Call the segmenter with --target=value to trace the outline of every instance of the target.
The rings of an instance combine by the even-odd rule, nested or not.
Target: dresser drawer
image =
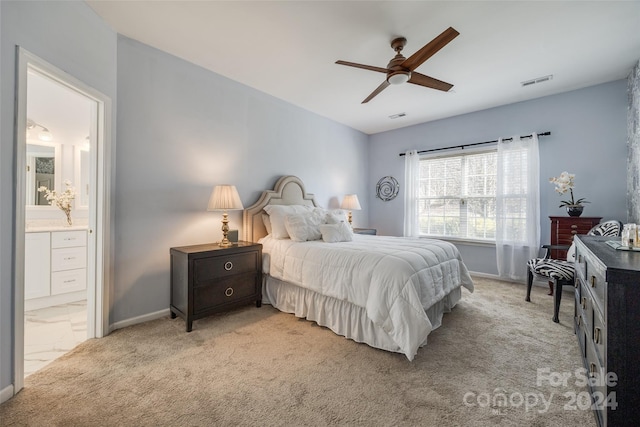
[[[86,289],[87,277],[87,270],[84,268],[80,269],[61,271],[52,273],[51,278],[51,294],[54,295],[84,290]]]
[[[205,286],[194,287],[193,294],[194,313],[196,315],[208,310],[215,310],[220,307],[243,299],[250,298],[256,294],[258,285],[258,275],[255,270],[252,272],[230,276],[220,279],[216,283]]]
[[[51,254],[51,270],[52,272],[75,269],[86,268],[87,251],[85,247],[73,247],[67,248],[52,249]]]
[[[238,254],[198,259],[194,260],[194,287],[204,285],[223,277],[250,272],[255,272],[258,264],[258,252],[248,252]]]
[[[71,247],[86,246],[87,242],[87,234],[85,230],[78,230],[76,231],[56,232],[52,232],[51,239],[51,247],[55,249],[56,248],[64,248]]]
[[[597,306],[600,311],[604,313],[606,292],[605,271],[604,267],[590,257],[584,257],[585,261],[585,276],[586,286],[593,299],[594,306]]]
[[[607,366],[606,353],[606,338],[607,330],[601,313],[597,309],[593,309],[593,326],[591,335],[591,339],[593,342],[595,351],[599,361],[602,366]]]

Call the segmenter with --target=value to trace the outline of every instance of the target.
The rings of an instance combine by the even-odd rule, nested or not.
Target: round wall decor
[[[394,177],[390,176],[386,176],[379,180],[376,186],[376,197],[377,197],[384,201],[389,201],[394,199],[397,195],[399,191],[399,186],[398,182]]]

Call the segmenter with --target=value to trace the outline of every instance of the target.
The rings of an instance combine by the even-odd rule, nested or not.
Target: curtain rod
[[[463,149],[466,147],[481,145],[495,143],[499,140],[493,140],[489,141],[467,144],[460,145],[431,149],[418,151],[417,153],[420,154],[431,152],[451,149],[458,148]],[[546,131],[536,134],[539,136],[547,136],[551,135],[551,131]],[[503,138],[502,141],[510,141],[514,138]],[[527,135],[525,136],[520,136],[520,138],[530,138],[532,135]],[[399,156],[405,156],[405,152],[399,154]]]

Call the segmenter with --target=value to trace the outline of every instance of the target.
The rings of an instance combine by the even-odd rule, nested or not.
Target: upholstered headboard
[[[313,194],[306,193],[305,187],[302,181],[296,176],[289,175],[280,177],[275,185],[273,190],[268,190],[264,191],[256,203],[245,209],[243,213],[243,226],[244,240],[254,242],[267,235],[267,232],[262,219],[263,208],[268,205],[303,205],[316,207],[317,205]]]

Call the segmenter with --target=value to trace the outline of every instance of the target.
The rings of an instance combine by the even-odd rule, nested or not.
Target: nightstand
[[[262,244],[241,241],[228,247],[221,247],[216,244],[208,244],[171,248],[171,299],[170,304],[171,318],[182,317],[186,322],[186,331],[191,332],[193,321],[204,317],[255,301],[258,308],[262,304]]]
[[[356,234],[372,235],[376,235],[377,234],[377,230],[372,228],[353,228],[353,232]]]

